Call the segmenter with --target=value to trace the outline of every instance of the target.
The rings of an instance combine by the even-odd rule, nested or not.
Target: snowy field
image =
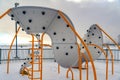
[[[53,60],[51,61],[45,60],[43,64],[44,68],[43,69],[43,80],[67,80],[71,80],[71,74],[70,74],[68,79],[66,77],[66,70],[68,70],[61,67],[61,71],[59,75],[57,71],[57,65],[58,67],[57,62],[56,64]],[[6,63],[4,63],[0,64],[0,80],[29,80],[27,76],[22,76],[19,74],[19,70],[21,65],[23,62],[21,61],[19,62],[11,62],[10,65],[10,72],[8,75],[6,72]],[[103,61],[95,61],[95,65],[97,72],[97,76],[98,80],[105,80],[105,62]],[[111,70],[111,64],[109,61],[109,79],[107,80],[120,80],[120,62],[115,62],[115,69],[114,67],[115,72],[113,76]],[[79,80],[79,71],[76,69],[72,69],[74,73],[74,77],[75,79],[73,80]],[[94,80],[93,77],[91,65],[89,62],[89,80]],[[82,71],[83,75],[82,77],[84,78],[81,80],[86,80],[86,70],[84,70]]]

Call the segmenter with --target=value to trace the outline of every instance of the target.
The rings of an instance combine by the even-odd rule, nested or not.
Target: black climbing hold
[[[38,36],[38,34],[35,35]]]
[[[83,41],[86,42],[86,40]]]
[[[91,44],[93,42],[90,41],[89,43]]]
[[[68,52],[66,52],[65,55],[68,55]]]
[[[42,28],[44,31],[46,29],[44,25]]]
[[[36,36],[41,36],[38,34],[36,34]]]
[[[89,35],[86,36],[89,37]]]
[[[56,18],[60,19],[62,17],[59,16]]]
[[[19,24],[21,22],[18,21],[15,23]]]
[[[69,25],[66,26],[69,27]]]
[[[53,35],[56,35],[56,32],[54,32]]]
[[[97,52],[100,53],[100,51]]]
[[[59,49],[59,47],[56,47],[56,49]]]
[[[70,46],[71,49],[73,49],[73,46]]]
[[[28,22],[31,23],[32,21],[32,19],[29,19]]]
[[[27,30],[30,30],[30,27],[27,27]]]
[[[40,12],[43,14],[41,15],[45,15],[45,12],[44,11]]]
[[[21,30],[24,31],[24,29]]]
[[[94,36],[94,33],[92,33],[92,36]]]
[[[24,14],[26,14],[26,11],[21,12]]]
[[[82,48],[84,49],[84,45]]]
[[[101,38],[100,36],[99,39]]]
[[[12,17],[11,20],[14,20]]]
[[[26,64],[25,61],[24,64]]]
[[[89,31],[88,29],[87,32]]]
[[[65,38],[61,39],[64,41],[65,41]]]
[[[96,27],[93,28],[96,29]]]
[[[97,48],[95,47],[94,47],[95,49]]]
[[[22,64],[21,66],[23,66]]]
[[[14,17],[13,13],[12,15],[11,13],[11,17]]]

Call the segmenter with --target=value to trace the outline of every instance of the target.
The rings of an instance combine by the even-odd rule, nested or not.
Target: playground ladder
[[[42,48],[43,44],[42,46],[43,42],[44,41],[39,40],[41,41],[37,41],[40,42],[40,47],[38,48],[34,48],[34,42],[37,42],[35,41],[34,40],[34,35],[32,35],[32,42],[31,40],[32,44],[32,49],[31,47],[32,52],[30,56],[31,56],[32,60],[30,63],[32,66],[32,67],[28,69],[29,74],[28,77],[30,80],[42,80],[42,60],[43,46]],[[39,50],[39,54],[34,54],[35,49],[36,50]],[[34,75],[37,74],[37,77]],[[35,67],[36,64],[37,67]],[[36,59],[36,60],[35,61],[35,59]],[[38,77],[38,75],[39,75],[39,76]]]

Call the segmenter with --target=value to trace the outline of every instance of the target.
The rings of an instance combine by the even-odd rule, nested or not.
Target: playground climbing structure
[[[31,51],[32,51],[30,55],[29,56],[28,61],[24,62],[21,67],[20,72],[23,76],[24,75],[24,71],[26,71],[28,76],[30,79],[31,80],[42,80],[42,65],[43,61],[42,60],[43,48],[44,46],[48,46],[52,47],[54,55],[54,57],[58,64],[63,67],[68,69],[67,74],[70,70],[72,73],[72,67],[77,67],[79,68],[80,76],[80,80],[82,80],[82,63],[85,61],[88,69],[88,62],[90,62],[92,66],[94,78],[94,80],[97,80],[97,76],[95,68],[94,61],[95,60],[101,55],[103,47],[103,37],[102,32],[116,44],[119,49],[120,49],[120,48],[116,42],[101,28],[96,24],[93,24],[89,29],[82,40],[81,36],[76,32],[76,31],[72,22],[66,14],[59,10],[57,10],[49,8],[42,7],[26,6],[20,6],[22,7],[12,8],[7,11],[1,16],[0,15],[0,19],[6,15],[7,14],[20,25],[17,32],[14,37],[12,42],[10,48],[8,55],[7,72],[8,74],[9,72],[9,62],[11,49],[16,36],[21,28],[27,33],[25,34],[31,35],[32,39],[31,41],[32,45]],[[43,40],[44,34],[48,34],[51,38],[52,42],[52,46],[51,46],[47,44],[43,44]],[[104,54],[106,58],[106,70],[108,69],[108,65],[107,56],[104,52]],[[34,77],[34,72],[38,72],[39,73],[39,77],[37,78]],[[38,42],[39,47],[37,48],[34,47],[34,42]],[[34,67],[35,64],[38,64],[38,68],[37,71]],[[106,72],[106,80],[108,79],[107,74],[108,76],[107,70]],[[37,39],[37,41],[34,40],[35,36]],[[42,35],[40,38],[40,34],[42,33]],[[31,66],[31,68],[27,68],[30,66]],[[112,51],[111,54],[112,56]],[[73,75],[72,78],[74,77]],[[88,75],[87,78],[88,80]],[[37,49],[37,53],[36,51]]]

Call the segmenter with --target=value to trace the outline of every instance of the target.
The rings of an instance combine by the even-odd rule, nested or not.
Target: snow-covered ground
[[[43,64],[43,80],[67,80],[71,80],[71,74],[69,74],[69,78],[67,79],[66,77],[66,73],[67,69],[61,67],[61,71],[59,75],[57,71],[57,65],[58,67],[57,63],[56,63],[52,60],[53,61],[49,60],[50,61],[46,60],[45,60]],[[10,72],[8,75],[6,72],[6,63],[4,63],[0,64],[0,80],[29,80],[27,76],[22,76],[19,74],[19,70],[21,65],[23,62],[11,62],[10,65]],[[97,73],[97,76],[98,80],[105,80],[105,62],[103,61],[96,61],[94,62],[95,64],[96,69]],[[113,76],[111,70],[111,64],[109,61],[109,79],[107,80],[120,80],[120,62],[115,62],[114,67],[115,72]],[[76,69],[72,69],[74,73],[74,77],[75,79],[73,80],[79,80],[79,71]],[[94,80],[92,70],[90,62],[89,65],[89,80]],[[83,75],[82,77],[84,78],[81,80],[86,80],[86,70],[84,70],[82,71]]]

